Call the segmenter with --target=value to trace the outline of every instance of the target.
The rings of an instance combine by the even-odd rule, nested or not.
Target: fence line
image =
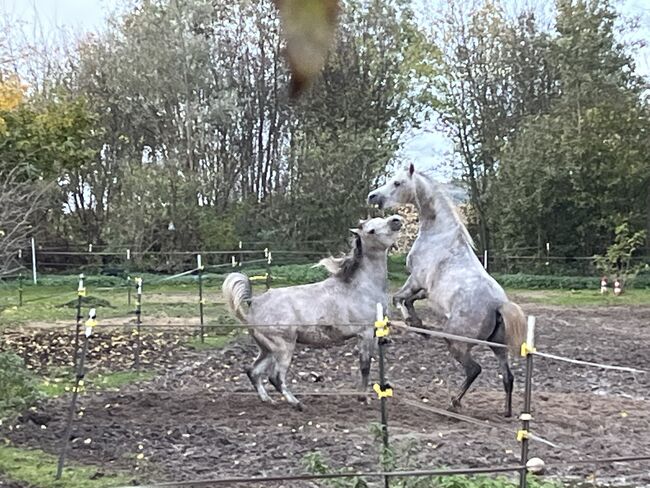
[[[526,466],[512,466],[482,468],[422,470],[375,472],[359,472],[324,474],[291,475],[283,476],[269,476],[221,478],[174,482],[168,482],[120,487],[124,488],[169,488],[176,487],[207,488],[213,485],[223,484],[276,482],[289,481],[307,481],[311,480],[364,477],[387,477],[391,478],[404,477],[413,477],[467,475],[505,473],[519,471]],[[564,467],[571,467],[575,465],[592,465],[635,462],[646,461],[650,460],[650,455],[639,456],[596,458],[545,464],[545,468],[550,469]]]
[[[266,476],[219,478],[189,481],[171,482],[119,487],[122,488],[166,488],[175,487],[208,488],[214,485],[244,483],[257,483],[291,481],[303,481],[362,477],[383,478],[442,476],[488,474],[514,472],[526,468],[518,465],[487,468],[471,468],[393,471],[353,472],[325,474],[307,474],[280,476]]]
[[[620,366],[610,365],[603,363],[592,362],[574,359],[569,358],[552,354],[539,352],[535,351],[533,354],[544,358],[575,364],[579,365],[588,366],[594,367],[602,369],[622,371],[626,372],[635,373],[650,373],[650,371],[627,367]]]
[[[456,335],[434,330],[404,325],[400,321],[390,322],[396,326],[395,327],[420,334],[431,335],[429,336],[469,343],[483,345],[499,348],[508,348],[509,346],[501,343],[497,343],[463,336]]]
[[[525,479],[527,454],[522,454],[522,464],[514,467],[480,468],[473,468],[453,470],[437,470],[403,471],[356,473],[342,473],[330,475],[301,475],[277,477],[222,478],[214,480],[201,480],[194,482],[181,482],[146,485],[150,487],[181,486],[210,486],[218,484],[284,481],[337,478],[361,476],[372,477],[382,477],[385,481],[392,477],[409,476],[439,476],[455,474],[468,474],[510,472],[518,472],[522,475],[520,479],[525,487]],[[522,347],[522,355],[528,355],[527,375],[532,374],[531,360],[533,355],[567,362],[569,363],[635,373],[644,373],[648,371],[631,368],[578,360],[535,351],[534,344],[530,341],[528,352],[524,353],[527,342]],[[502,348],[507,346],[503,344],[421,328],[406,326],[398,322],[394,324],[397,329],[423,334],[445,339]],[[407,405],[437,414],[483,426],[497,429],[511,433],[511,430],[470,417],[429,406],[404,398],[398,400]],[[207,324],[203,327],[239,328],[302,327],[332,326],[332,324]],[[369,393],[354,391],[340,390],[324,392],[315,391],[296,394],[306,396],[369,396]],[[143,324],[138,320],[137,324],[130,323],[120,324],[109,324],[108,327],[125,327],[137,325],[138,329],[148,326],[160,326],[175,329],[183,327],[198,329],[201,324]],[[525,425],[517,434],[517,439],[522,441],[522,450],[528,439],[544,443],[555,448],[560,448],[555,444],[530,432]],[[190,274],[202,270],[202,266],[159,280],[162,282]],[[628,462],[645,459],[645,455],[632,458],[612,458],[612,462]],[[255,392],[223,392],[227,394],[241,394],[253,396]],[[365,327],[373,327],[366,322],[346,325]],[[523,421],[525,416],[530,417],[528,412],[520,416]],[[379,395],[380,398],[384,404],[386,399]],[[49,297],[40,297],[34,300],[44,299]],[[67,295],[72,293],[67,292],[59,295]],[[136,339],[140,339],[139,332]],[[386,384],[386,388],[391,388]]]

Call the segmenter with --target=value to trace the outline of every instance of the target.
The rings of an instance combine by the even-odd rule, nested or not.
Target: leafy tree
[[[648,210],[648,188],[650,184],[650,141],[647,135],[650,130],[649,108],[644,95],[644,83],[634,73],[634,65],[624,46],[616,41],[614,29],[616,14],[607,1],[567,1],[558,1],[557,33],[549,47],[549,59],[556,77],[557,93],[546,112],[524,118],[518,135],[506,148],[494,193],[500,195],[500,204],[494,207],[498,245],[503,247],[534,246],[541,250],[543,242],[549,242],[569,255],[591,255],[604,249],[613,237],[611,230],[626,220],[635,228],[643,227]]]

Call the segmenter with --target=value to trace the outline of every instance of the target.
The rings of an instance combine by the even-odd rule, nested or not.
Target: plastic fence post
[[[138,277],[135,278],[136,292],[136,308],[135,312],[136,316],[136,329],[132,332],[136,337],[136,347],[134,353],[134,363],[136,370],[140,369],[141,340],[141,323],[142,290],[142,278]]]
[[[200,337],[201,343],[205,343],[204,317],[204,310],[203,287],[203,271],[204,267],[202,263],[202,258],[200,254],[197,257],[198,278],[199,296],[199,302],[200,324]]]

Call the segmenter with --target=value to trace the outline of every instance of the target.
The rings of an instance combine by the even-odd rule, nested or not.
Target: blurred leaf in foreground
[[[296,96],[303,92],[323,68],[329,50],[333,43],[336,29],[339,10],[339,0],[275,0],[275,4],[279,10],[283,28],[284,35],[287,41],[286,52],[291,72],[290,96]]]

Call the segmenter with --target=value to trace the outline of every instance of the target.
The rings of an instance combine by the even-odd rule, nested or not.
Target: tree
[[[533,246],[541,250],[543,242],[552,242],[555,248],[569,255],[592,255],[605,249],[613,238],[613,231],[622,221],[629,221],[633,228],[643,228],[649,211],[647,190],[650,185],[650,111],[644,93],[644,83],[634,73],[634,65],[624,46],[616,41],[614,29],[616,15],[608,1],[564,0],[558,2],[557,33],[549,47],[549,60],[556,75],[557,93],[545,113],[524,118],[519,135],[506,147],[495,192],[502,196],[500,208],[495,206],[497,241],[502,247]]]
[[[433,90],[439,94],[440,102],[436,107],[438,123],[454,142],[458,162],[469,189],[472,220],[469,226],[476,232],[480,249],[486,249],[490,242],[490,208],[499,205],[498,196],[491,191],[491,184],[497,174],[504,147],[515,137],[521,120],[525,116],[538,113],[547,107],[553,91],[553,84],[548,65],[547,36],[537,29],[534,14],[525,11],[515,20],[507,19],[499,2],[466,2],[461,0],[449,2],[447,9],[435,24],[436,30],[431,33],[435,43],[443,49],[441,71]]]

